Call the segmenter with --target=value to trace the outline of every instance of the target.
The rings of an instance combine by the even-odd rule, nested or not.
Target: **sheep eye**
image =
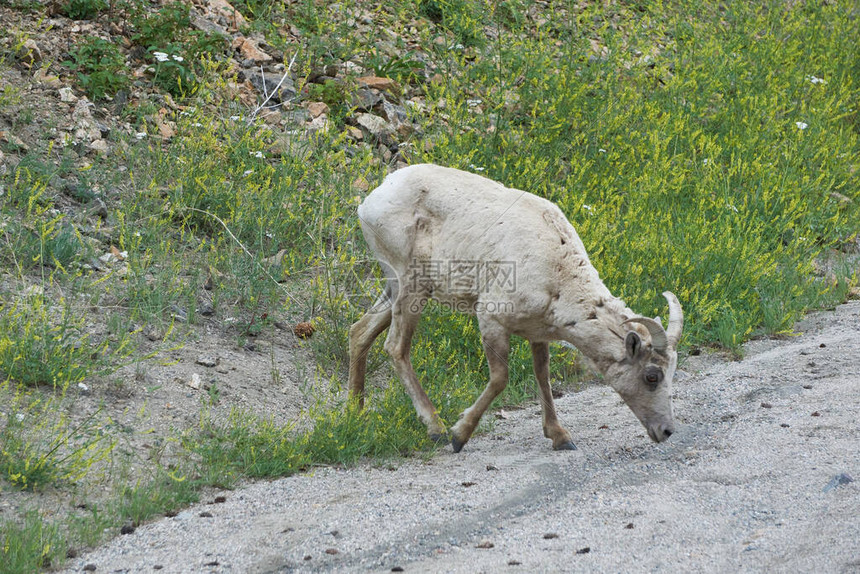
[[[646,368],[644,375],[644,380],[647,385],[651,390],[655,390],[663,378],[663,373],[658,367],[650,366]]]

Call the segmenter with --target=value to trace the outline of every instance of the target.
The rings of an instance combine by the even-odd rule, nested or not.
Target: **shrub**
[[[79,46],[72,48],[70,54],[73,60],[64,62],[64,65],[77,71],[78,79],[88,96],[93,99],[99,99],[114,94],[128,85],[129,80],[125,73],[125,59],[115,44],[100,38],[90,38]]]

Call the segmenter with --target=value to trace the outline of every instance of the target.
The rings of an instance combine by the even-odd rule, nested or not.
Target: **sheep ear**
[[[628,358],[633,359],[638,355],[641,349],[642,343],[640,336],[634,330],[627,333],[625,340],[625,347]]]

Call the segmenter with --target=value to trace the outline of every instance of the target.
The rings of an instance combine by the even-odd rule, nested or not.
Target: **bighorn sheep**
[[[549,382],[549,341],[559,340],[575,346],[587,357],[632,410],[655,442],[666,440],[674,431],[671,386],[677,363],[676,348],[683,328],[682,306],[671,292],[662,293],[669,302],[670,317],[667,331],[658,320],[636,315],[609,292],[590,262],[582,242],[562,211],[550,201],[467,172],[428,164],[406,167],[388,176],[357,208],[364,237],[379,261],[387,281],[385,292],[368,312],[351,327],[349,335],[349,393],[363,405],[367,353],[375,338],[389,327],[384,347],[431,438],[437,441],[447,439],[446,429],[413,370],[410,357],[411,340],[421,313],[429,298],[476,315],[490,372],[489,383],[473,405],[465,410],[451,429],[450,438],[454,451],[459,452],[472,434],[485,410],[508,383],[508,358],[511,334],[529,339],[542,403],[544,436],[552,440],[553,449],[576,449],[569,432],[558,422]]]

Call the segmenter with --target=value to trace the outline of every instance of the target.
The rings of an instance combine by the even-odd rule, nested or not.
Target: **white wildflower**
[[[157,51],[153,51],[153,55],[159,63],[160,62],[164,62],[168,60],[169,58],[168,54],[163,52]]]
[[[607,150],[603,148],[599,148],[598,151],[600,153],[605,153],[603,154],[607,153]]]
[[[250,154],[251,155],[257,158],[261,158],[260,159],[264,158],[264,155],[262,151],[258,151],[254,152],[249,152]]]
[[[254,170],[247,170],[242,173],[243,177],[246,177],[254,173]]]
[[[176,55],[173,55],[172,57],[174,61],[179,62],[185,61],[184,60],[184,58],[180,56]]]
[[[808,126],[808,124],[804,122],[800,121],[796,122],[795,121],[796,126],[801,130],[805,130]]]
[[[85,383],[81,382],[79,382],[78,385],[77,385],[80,390],[85,392],[89,390],[87,385]]]
[[[827,84],[826,80],[817,77],[813,75],[807,75],[806,78],[809,81],[814,84]]]
[[[477,171],[483,171],[487,168],[483,167],[475,166],[474,164],[470,164],[469,167],[474,170]]]
[[[585,210],[589,213],[593,213],[593,207],[589,205],[583,203],[582,208]]]
[[[467,101],[467,105],[471,107],[475,107],[481,104],[482,103],[482,99],[468,99]]]
[[[138,132],[134,135],[137,140],[141,140],[145,138],[148,135],[144,132]]]
[[[20,422],[24,420],[25,416],[25,414],[23,413],[17,413],[16,416],[17,421]]]

